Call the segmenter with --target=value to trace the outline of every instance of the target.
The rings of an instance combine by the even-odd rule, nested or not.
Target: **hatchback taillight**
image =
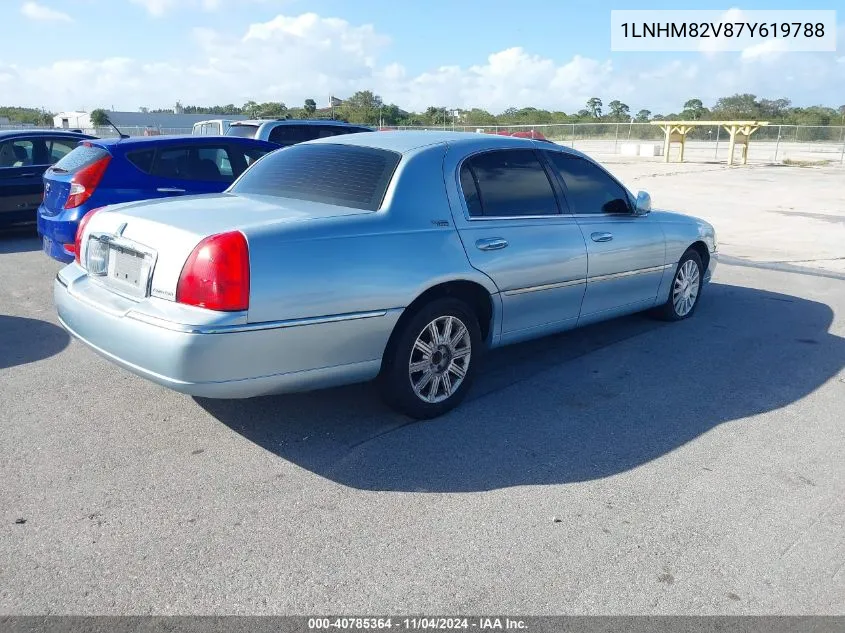
[[[246,239],[242,233],[236,231],[211,236],[204,239],[196,246],[183,267],[177,284],[176,302],[221,311],[240,311],[248,309],[250,280],[249,251]]]
[[[80,220],[75,236],[75,240],[73,246],[73,250],[75,255],[75,259],[78,264],[81,264],[81,250],[83,234],[88,223],[95,213],[99,212],[104,207],[100,207],[92,210],[85,214]],[[65,245],[65,249],[68,250],[70,245]]]
[[[72,176],[70,183],[70,190],[69,195],[65,203],[64,208],[69,209],[75,208],[85,203],[91,196],[100,182],[111,160],[111,156],[106,156],[81,169]]]

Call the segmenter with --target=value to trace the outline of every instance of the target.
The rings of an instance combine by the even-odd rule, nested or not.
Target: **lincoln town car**
[[[599,163],[577,151],[548,142],[495,135],[450,132],[394,131],[343,135],[314,140],[270,153],[253,163],[224,193],[116,204],[89,212],[81,221],[72,251],[76,259],[59,272],[53,288],[59,319],[68,332],[112,362],[163,386],[204,398],[240,398],[313,389],[376,379],[388,403],[415,419],[436,417],[455,407],[467,393],[487,350],[639,311],[673,322],[692,317],[717,263],[717,238],[711,224],[687,215],[652,209],[648,193],[633,194]]]

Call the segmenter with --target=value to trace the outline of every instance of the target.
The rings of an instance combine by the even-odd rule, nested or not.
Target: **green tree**
[[[340,106],[340,110],[344,118],[354,123],[376,125],[379,120],[383,103],[381,97],[368,90],[366,91],[359,91],[355,93],[350,97]]]
[[[613,100],[608,105],[610,112],[610,117],[618,121],[621,120],[626,120],[630,118],[630,107],[618,100]]]
[[[39,120],[42,116],[42,111],[34,108],[13,107],[7,106],[0,106],[0,117],[6,117],[12,122],[17,123],[38,124]]]
[[[255,108],[256,114],[252,116],[257,116],[265,118],[278,118],[280,119],[289,118],[288,113],[288,109],[284,103],[276,102],[265,102],[267,103],[258,104]]]
[[[465,112],[465,120],[468,125],[486,126],[487,125],[496,125],[497,121],[497,118],[489,112],[483,109],[473,108],[470,110]]]
[[[429,106],[421,116],[426,124],[433,125],[444,125],[444,116],[445,108],[434,106]]]
[[[304,106],[305,113],[309,116],[313,115],[316,111],[317,107],[315,99],[305,99]]]
[[[646,109],[642,109],[636,113],[635,120],[637,122],[648,122],[651,116],[651,111]]]
[[[603,104],[600,98],[596,97],[591,97],[586,103],[586,108],[590,113],[593,118],[597,118],[601,117]]]
[[[707,111],[700,99],[695,98],[687,100],[684,104],[682,116],[684,119],[699,120],[704,116]]]
[[[748,93],[744,93],[721,98],[717,102],[713,109],[714,114],[716,114],[722,119],[757,119],[760,115],[760,105],[757,101],[755,95]]]
[[[93,110],[90,114],[90,119],[92,124],[96,127],[103,127],[109,125],[109,119],[108,115],[104,109],[98,109]]]
[[[258,110],[258,105],[254,100],[249,100],[243,105],[242,109],[244,113],[248,116],[253,117],[257,116]]]
[[[382,109],[382,121],[384,125],[391,126],[399,125],[403,117],[401,109],[395,104],[389,104]]]
[[[771,100],[769,99],[760,99],[758,103],[759,113],[759,117],[766,119],[783,120],[789,116],[791,109],[791,100],[784,98]]]

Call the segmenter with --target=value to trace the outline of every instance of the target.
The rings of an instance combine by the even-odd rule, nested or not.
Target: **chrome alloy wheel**
[[[698,265],[694,260],[689,259],[682,264],[677,273],[673,285],[673,290],[672,299],[675,311],[680,317],[686,316],[693,308],[699,293],[700,285],[700,274]]]
[[[462,383],[467,373],[471,357],[471,337],[465,324],[457,317],[448,315],[438,317],[429,323],[416,338],[409,360],[409,378],[415,394],[423,401],[429,403],[439,403],[450,397]]]

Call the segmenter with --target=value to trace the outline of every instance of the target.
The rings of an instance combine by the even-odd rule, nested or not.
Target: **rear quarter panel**
[[[442,165],[445,146],[436,146],[405,155],[399,165],[380,211],[306,222],[295,225],[258,227],[245,230],[249,242],[251,267],[251,295],[248,321],[255,322],[294,319],[405,307],[426,290],[440,283],[455,280],[475,281],[494,294],[496,290],[490,279],[469,266],[462,244],[452,223],[443,177]]]

